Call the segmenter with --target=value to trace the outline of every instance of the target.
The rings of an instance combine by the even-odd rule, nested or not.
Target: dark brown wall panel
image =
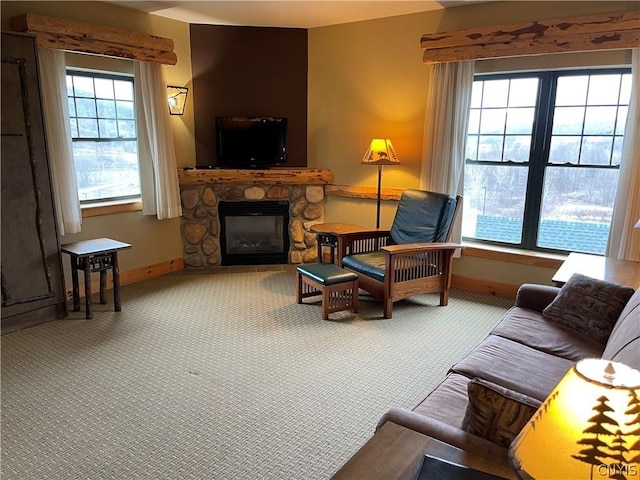
[[[195,125],[196,165],[216,164],[215,116],[275,116],[288,118],[288,166],[306,166],[307,132],[307,29],[196,25],[190,25]]]

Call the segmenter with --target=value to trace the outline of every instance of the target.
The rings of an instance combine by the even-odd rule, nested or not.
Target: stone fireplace
[[[310,226],[324,221],[324,184],[332,182],[330,171],[313,170],[272,170],[251,171],[235,170],[179,170],[180,189],[183,213],[181,224],[185,268],[203,268],[221,265],[246,264],[290,263],[296,264],[317,262],[317,247],[315,235],[307,231]],[[278,229],[282,229],[282,238],[275,240],[271,238]],[[229,227],[236,232],[228,233]]]

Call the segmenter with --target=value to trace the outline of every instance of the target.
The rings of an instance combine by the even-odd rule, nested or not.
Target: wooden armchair
[[[371,230],[337,234],[337,251],[342,267],[359,275],[359,287],[383,301],[383,318],[391,318],[393,302],[418,294],[440,292],[440,305],[447,305],[451,279],[451,266],[454,251],[463,246],[449,242],[452,227],[460,205],[461,197],[417,190],[405,190],[401,197],[391,230]]]

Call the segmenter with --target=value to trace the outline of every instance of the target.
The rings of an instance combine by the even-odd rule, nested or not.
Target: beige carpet
[[[393,320],[381,320],[381,305],[373,301],[361,301],[361,314],[333,314],[338,320],[322,321],[320,304],[300,305],[295,304],[295,270],[286,266],[268,271],[205,274],[181,272],[123,287],[123,312],[115,313],[110,305],[95,305],[94,320],[84,320],[84,312],[72,313],[68,318],[2,336],[2,479],[328,479],[373,433],[377,420],[390,406],[414,407],[444,376],[448,368],[490,332],[512,301],[454,290],[448,307],[438,307],[438,295],[426,295],[395,304]]]

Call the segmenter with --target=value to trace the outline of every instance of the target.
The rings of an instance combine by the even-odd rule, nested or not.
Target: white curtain
[[[69,115],[66,84],[66,70],[65,55],[63,51],[44,48],[39,48],[38,53],[41,94],[47,143],[55,205],[55,212],[59,235],[63,235],[80,232],[82,220],[82,216],[78,194],[69,121]]]
[[[462,196],[463,190],[466,139],[475,65],[474,61],[440,63],[432,66],[428,84],[420,189]],[[460,205],[459,215],[455,224],[451,241],[461,242],[462,205]]]
[[[140,62],[135,61],[134,65],[137,119],[138,143],[143,211],[144,215],[156,215],[158,219],[173,218],[182,215],[176,157],[169,117],[166,86],[161,65],[156,63]]]
[[[618,185],[607,252],[607,256],[624,260],[640,261],[640,229],[633,229],[640,216],[640,49],[633,49],[632,54],[632,82],[630,103],[625,127],[624,138]]]

